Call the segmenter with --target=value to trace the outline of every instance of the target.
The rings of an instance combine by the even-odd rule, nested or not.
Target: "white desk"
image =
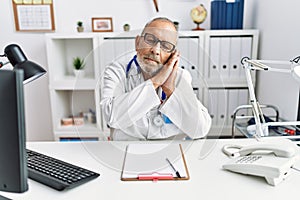
[[[255,143],[256,141],[252,139],[228,139],[224,140],[202,140],[186,142],[180,142],[184,145],[185,156],[190,175],[190,180],[184,181],[173,181],[143,182],[139,181],[127,182],[121,181],[120,178],[126,142],[103,142],[73,143],[41,142],[33,142],[27,144],[27,148],[41,152],[46,154],[89,169],[102,174],[98,178],[76,188],[59,192],[39,183],[29,179],[29,190],[22,194],[16,194],[1,192],[0,194],[13,199],[32,200],[39,199],[48,200],[54,200],[67,199],[74,200],[79,199],[81,200],[86,199],[90,200],[95,199],[128,199],[132,200],[137,199],[169,199],[173,200],[178,199],[231,199],[263,199],[282,200],[287,198],[292,199],[299,197],[300,173],[294,170],[287,180],[274,187],[267,184],[264,178],[243,175],[226,171],[222,169],[222,164],[230,159],[221,152],[223,145],[227,143],[246,144]],[[300,162],[295,166],[300,169]],[[209,153],[204,157],[204,152]]]

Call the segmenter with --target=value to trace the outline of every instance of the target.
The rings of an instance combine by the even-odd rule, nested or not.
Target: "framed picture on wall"
[[[112,18],[110,17],[106,17],[102,18],[92,18],[92,31],[95,32],[113,32],[113,27]]]
[[[28,1],[22,0],[12,0],[13,10],[14,14],[15,24],[16,31],[31,31],[50,32],[55,30],[54,15],[54,9],[52,0],[42,0],[44,1],[38,0],[26,0]]]

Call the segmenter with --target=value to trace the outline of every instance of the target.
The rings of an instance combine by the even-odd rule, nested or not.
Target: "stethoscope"
[[[137,55],[134,55],[134,56],[127,65],[126,70],[126,78],[130,77],[129,76],[129,72],[131,68],[132,63],[134,63],[136,65],[138,73],[142,72],[141,71],[141,69],[139,63],[137,61]]]
[[[141,73],[141,68],[138,62],[137,61],[137,55],[134,55],[134,56],[129,62],[127,65],[126,70],[126,76],[127,80],[129,78],[129,74],[132,64],[134,63],[136,66],[138,73]],[[166,116],[162,115],[158,115],[153,118],[153,122],[155,126],[159,127],[163,126],[164,122],[167,123],[172,123]],[[166,95],[164,91],[162,91],[161,98],[162,103],[166,98]]]

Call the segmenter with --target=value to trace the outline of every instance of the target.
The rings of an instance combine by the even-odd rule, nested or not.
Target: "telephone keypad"
[[[252,163],[262,158],[262,156],[260,155],[252,155],[248,156],[244,156],[237,160],[236,163],[246,164],[247,163]]]

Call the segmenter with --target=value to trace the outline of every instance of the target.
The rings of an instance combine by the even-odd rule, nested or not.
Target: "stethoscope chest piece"
[[[163,125],[163,119],[159,114],[157,117],[156,115],[153,119],[153,122],[155,126],[160,127]]]

